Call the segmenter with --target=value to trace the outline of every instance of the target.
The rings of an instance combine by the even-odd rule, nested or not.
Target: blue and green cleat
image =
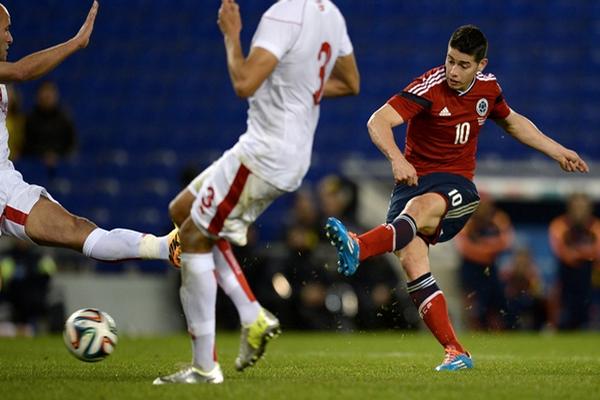
[[[329,217],[325,226],[326,236],[330,239],[330,243],[336,248],[338,255],[338,272],[339,272],[347,276],[354,274],[359,265],[359,255],[360,251],[359,244],[354,235],[348,231],[342,222],[335,218]]]
[[[466,352],[461,353],[456,350],[452,349],[446,349],[446,354],[444,359],[442,363],[435,368],[436,371],[456,371],[464,369],[473,369],[473,361],[470,354]]]

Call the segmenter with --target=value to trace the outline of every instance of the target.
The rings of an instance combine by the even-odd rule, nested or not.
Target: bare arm
[[[252,96],[264,81],[272,72],[278,64],[278,59],[272,53],[265,49],[258,47],[253,47],[246,59],[241,48],[240,35],[242,25],[239,11],[239,7],[234,0],[222,0],[222,4],[219,10],[218,19],[218,24],[224,36],[225,47],[226,51],[228,70],[232,84],[237,95],[243,98]]]
[[[368,130],[372,141],[386,157],[390,161],[395,181],[399,183],[405,183],[412,186],[418,184],[418,179],[416,170],[405,158],[395,141],[393,132],[393,128],[405,122],[392,106],[386,104],[372,114],[367,124]]]
[[[98,2],[94,0],[93,4],[84,23],[77,34],[71,39],[63,43],[27,56],[14,63],[8,62],[0,62],[0,82],[5,83],[32,80],[44,75],[53,69],[68,57],[78,50],[85,48],[89,43],[98,9]]]
[[[359,94],[360,88],[360,77],[354,54],[351,54],[346,56],[338,57],[331,74],[324,87],[324,97],[335,97],[353,95]]]
[[[512,110],[507,119],[494,121],[505,130],[509,134],[522,143],[527,145],[539,151],[558,162],[560,166],[564,171],[571,172],[590,172],[587,164],[581,159],[577,153],[564,147],[560,144],[547,136],[538,129],[530,120]]]

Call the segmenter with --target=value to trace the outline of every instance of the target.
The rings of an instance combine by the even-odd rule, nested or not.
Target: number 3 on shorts
[[[209,208],[212,206],[215,194],[215,192],[212,186],[207,187],[207,194],[202,197],[201,201],[200,210],[202,214],[205,214],[207,208]]]

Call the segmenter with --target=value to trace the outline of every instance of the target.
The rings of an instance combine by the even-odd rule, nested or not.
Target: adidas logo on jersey
[[[446,108],[448,107],[445,107],[440,111],[439,116],[446,117],[447,117],[452,115],[448,109]]]

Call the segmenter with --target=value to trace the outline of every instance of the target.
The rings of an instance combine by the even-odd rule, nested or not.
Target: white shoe
[[[218,384],[223,382],[224,378],[218,362],[210,372],[205,372],[198,368],[193,366],[188,367],[181,370],[170,375],[156,378],[153,382],[154,385],[171,384],[196,384],[201,383]]]

